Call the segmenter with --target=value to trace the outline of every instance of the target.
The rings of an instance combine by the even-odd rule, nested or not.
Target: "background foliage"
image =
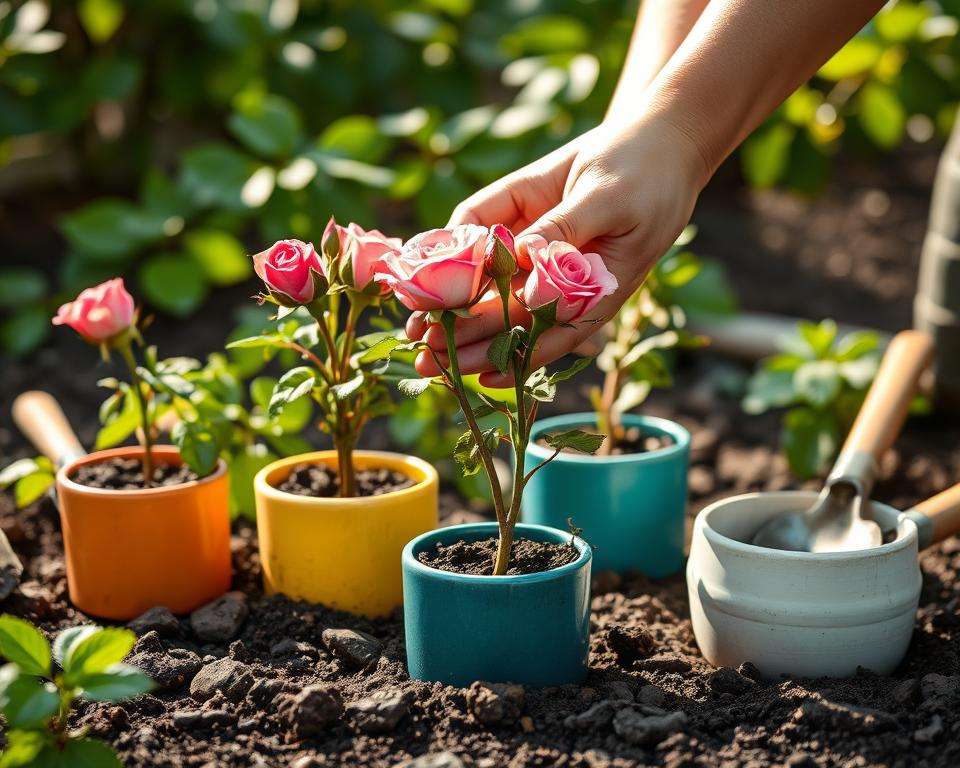
[[[290,235],[317,240],[327,214],[404,234],[442,223],[456,203],[474,189],[550,150],[599,121],[623,60],[637,5],[625,0],[239,0],[30,0],[0,5],[0,187],[27,199],[65,189],[82,199],[56,221],[67,247],[55,276],[38,270],[20,256],[0,273],[0,342],[10,353],[25,353],[45,338],[50,311],[61,297],[108,276],[122,272],[136,279],[134,289],[154,307],[180,317],[194,313],[212,290],[250,278],[247,245]],[[739,156],[746,180],[760,187],[779,183],[814,193],[828,176],[830,159],[844,148],[890,150],[906,139],[927,140],[949,129],[960,90],[956,15],[960,1],[939,3],[898,2],[889,6],[749,139]]]

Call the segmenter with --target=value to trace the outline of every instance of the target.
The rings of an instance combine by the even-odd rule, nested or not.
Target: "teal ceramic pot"
[[[418,561],[416,555],[433,547],[436,543],[451,544],[459,540],[472,541],[498,535],[495,522],[451,526],[423,534],[407,544],[402,553],[405,634],[408,667],[411,678],[465,687],[476,680],[543,686],[581,682],[586,675],[589,646],[589,626],[591,549],[581,538],[574,541],[580,556],[569,564],[546,572],[514,576],[482,576],[457,574],[428,567]],[[570,534],[549,527],[517,524],[515,538],[569,544]]]
[[[690,436],[686,429],[672,421],[648,416],[624,415],[624,427],[639,427],[644,433],[672,436],[675,445],[649,453],[604,457],[563,453],[536,473],[524,490],[522,516],[523,522],[566,529],[570,518],[594,550],[593,570],[638,571],[657,579],[677,572],[682,568]],[[552,454],[551,450],[536,444],[537,439],[547,433],[579,428],[589,430],[597,428],[595,414],[581,413],[545,419],[534,424],[525,457],[527,471]]]

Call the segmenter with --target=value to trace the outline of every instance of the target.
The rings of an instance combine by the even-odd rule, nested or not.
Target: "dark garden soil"
[[[79,484],[93,488],[116,490],[136,490],[145,488],[144,479],[145,473],[140,459],[125,459],[121,457],[115,457],[104,461],[80,466],[70,479]],[[171,486],[199,480],[199,476],[186,465],[159,464],[152,469],[152,486]]]
[[[115,745],[127,766],[414,766],[496,768],[642,766],[860,768],[960,765],[960,540],[953,538],[922,555],[923,588],[913,641],[903,665],[889,678],[865,672],[852,679],[757,681],[752,668],[714,670],[699,654],[692,634],[682,573],[663,580],[594,574],[590,673],[584,685],[541,689],[477,684],[463,690],[408,680],[401,615],[372,621],[261,593],[255,530],[241,522],[233,530],[234,591],[195,621],[157,610],[134,625],[141,638],[131,659],[158,680],[159,690],[132,703],[82,705],[74,722]],[[782,195],[707,194],[694,219],[702,226],[696,251],[725,259],[747,307],[871,324],[891,331],[908,324],[933,159],[925,155],[886,168],[850,171],[815,204],[800,203]],[[724,393],[735,389],[744,372],[726,362],[700,355],[682,365],[674,391],[656,394],[644,412],[676,418],[692,432],[690,515],[726,493],[795,487],[777,450],[777,417],[746,417]],[[15,513],[9,496],[0,496],[0,523],[26,566],[23,584],[0,608],[33,620],[49,633],[88,620],[69,606],[58,520],[49,500]],[[876,497],[903,508],[960,480],[960,417],[940,414],[911,421],[886,463]],[[4,366],[0,395],[5,400],[40,380],[60,395],[88,445],[95,430],[95,394],[89,351],[62,339],[33,363]],[[216,345],[226,329],[188,328],[163,320],[156,331],[165,354],[193,354]],[[2,414],[0,449],[6,460],[31,453]],[[586,409],[576,385],[563,391],[551,414]],[[444,522],[478,519],[444,493]],[[365,437],[369,448],[387,444],[383,429]]]
[[[448,545],[438,544],[432,549],[419,553],[416,558],[427,566],[454,573],[474,575],[493,575],[493,559],[497,550],[497,539],[491,538],[483,540],[470,542],[459,541]],[[538,542],[522,538],[513,542],[507,575],[518,575],[538,573],[558,568],[576,560],[579,554],[576,548],[570,544],[557,544],[546,542]]]
[[[340,479],[337,471],[324,465],[303,464],[295,467],[285,480],[276,486],[279,490],[299,496],[330,498],[338,495],[340,487]],[[357,495],[363,497],[375,496],[411,487],[415,481],[402,473],[387,469],[365,469],[357,471],[355,480]]]

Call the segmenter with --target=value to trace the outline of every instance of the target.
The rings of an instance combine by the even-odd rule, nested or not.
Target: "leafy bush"
[[[9,662],[0,669],[0,709],[6,722],[7,745],[0,759],[2,768],[25,766],[96,766],[100,768],[122,768],[122,764],[108,745],[68,730],[68,720],[73,703],[78,698],[96,701],[116,701],[141,695],[153,687],[152,681],[138,669],[121,662],[135,643],[135,635],[130,630],[86,625],[63,630],[57,637],[52,649],[42,634],[27,621],[5,614],[0,619],[0,654]]]

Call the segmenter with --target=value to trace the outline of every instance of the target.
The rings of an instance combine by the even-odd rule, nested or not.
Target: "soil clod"
[[[338,495],[340,487],[339,474],[333,469],[323,464],[301,464],[294,467],[286,479],[276,486],[279,490],[296,495],[309,497],[330,498]],[[397,491],[414,485],[413,479],[397,471],[382,468],[358,470],[356,474],[356,496],[364,497],[375,496]]]
[[[687,717],[685,713],[679,711],[663,715],[644,715],[630,708],[625,708],[616,713],[613,719],[613,726],[616,733],[622,738],[632,744],[644,746],[652,746],[657,744],[673,732],[683,729],[687,723]]]
[[[467,691],[467,704],[470,712],[478,722],[488,726],[515,722],[523,710],[525,703],[525,692],[523,686],[512,684],[478,682],[473,683]]]
[[[127,625],[137,636],[142,636],[149,632],[154,631],[161,637],[167,638],[179,636],[181,632],[181,625],[176,616],[167,608],[162,605],[149,609],[136,618],[130,621]]]
[[[235,591],[227,593],[191,613],[190,620],[191,626],[195,634],[202,640],[209,642],[226,642],[236,636],[249,614],[246,595],[242,592]]]
[[[335,687],[327,685],[313,685],[305,688],[299,693],[287,696],[281,700],[278,709],[279,715],[289,721],[298,737],[305,738],[320,736],[334,723],[339,719],[343,712],[343,704],[339,693]]]
[[[393,690],[378,691],[371,696],[349,704],[347,710],[351,718],[359,730],[365,733],[374,735],[390,733],[409,712],[411,696],[407,693]]]
[[[190,683],[202,666],[200,658],[197,654],[187,649],[179,648],[166,649],[156,631],[150,631],[138,640],[127,660],[129,664],[137,667],[154,680],[157,690],[162,692],[175,691]]]
[[[254,678],[245,664],[228,658],[223,658],[203,666],[193,679],[190,686],[190,694],[196,700],[202,702],[212,698],[215,694],[220,693],[230,701],[236,702],[242,699],[254,684]]]
[[[380,656],[382,645],[376,638],[364,632],[350,629],[331,629],[323,630],[322,639],[327,649],[350,667],[356,669],[367,667]]]

